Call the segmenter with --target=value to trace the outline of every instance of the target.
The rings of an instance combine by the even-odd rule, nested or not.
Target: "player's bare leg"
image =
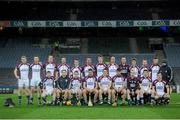
[[[112,103],[113,103],[117,102],[116,95],[116,93],[114,89],[112,89],[112,94],[111,92],[112,96]]]
[[[138,92],[140,92],[139,96],[140,94],[140,101],[143,106],[144,102],[144,91],[142,89]]]
[[[155,92],[152,88],[150,92],[151,94],[151,105],[155,104]]]
[[[33,104],[33,100],[35,91],[35,87],[32,87],[31,85],[30,93],[31,91],[30,96],[30,100],[31,104]]]
[[[83,95],[85,103],[86,105],[87,103],[87,90],[85,89],[83,89]]]
[[[45,105],[47,101],[46,100],[46,90],[43,89],[42,95],[40,96],[42,96],[43,104],[44,105]]]
[[[57,89],[55,89],[55,93],[57,105],[58,104],[60,103],[60,94],[62,94],[61,90]]]
[[[21,87],[19,87],[17,92],[18,94],[18,104],[21,105],[22,101],[23,88]]]
[[[78,89],[77,92],[77,97],[78,101],[77,105],[80,106],[81,104],[80,99],[81,101],[82,93],[81,89]]]
[[[38,103],[40,106],[41,102],[41,93],[42,95],[41,91],[42,92],[40,88],[41,87],[37,87],[37,93]]]
[[[111,89],[108,89],[108,104],[111,104]]]
[[[136,102],[137,106],[140,102],[139,103],[140,99],[140,90],[136,90],[135,92],[137,96],[136,95],[136,100],[137,100]]]
[[[56,89],[54,89],[52,94],[53,98],[52,100],[52,104],[55,105],[56,97]]]
[[[27,87],[25,87],[24,91],[27,98],[27,104],[30,104],[30,95],[31,93],[29,88]]]
[[[67,101],[68,100],[68,96],[69,92],[68,94],[69,91],[67,90],[62,91],[64,92],[63,102]]]
[[[131,105],[132,103],[131,96],[130,95],[130,91],[131,90],[127,89],[127,93],[128,105]]]
[[[94,89],[94,101],[92,102],[96,103],[97,102],[98,94],[98,90],[96,89]]]
[[[126,89],[122,89],[122,93],[121,91],[122,95],[122,103],[125,104],[125,100],[126,100],[127,93]]]
[[[103,103],[102,97],[103,91],[101,88],[99,91],[99,98],[100,104],[104,104]]]

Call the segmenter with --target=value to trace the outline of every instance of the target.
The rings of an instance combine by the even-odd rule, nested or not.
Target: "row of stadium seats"
[[[0,61],[0,68],[13,68],[17,65],[20,60],[20,57],[23,55],[27,56],[28,60],[28,62],[32,63],[33,61],[33,56],[39,56],[41,59],[43,63],[47,60],[47,56],[50,54],[51,50],[50,48],[42,49],[44,48],[0,48],[0,56],[1,54]]]
[[[0,89],[4,90],[2,89],[8,89],[8,90],[12,89],[17,88],[17,82],[14,78],[13,70],[15,69],[9,68],[0,68]]]
[[[180,67],[180,61],[179,63],[180,53],[180,47],[178,46],[166,46],[168,47],[164,47],[164,49],[168,62],[171,67]]]

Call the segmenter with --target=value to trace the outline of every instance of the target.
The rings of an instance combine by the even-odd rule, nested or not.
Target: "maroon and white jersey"
[[[103,73],[103,71],[107,66],[108,65],[101,63],[103,64],[98,63],[96,66],[96,74],[98,79]]]
[[[54,76],[55,74],[56,68],[56,64],[54,63],[49,63],[47,62],[44,66],[44,68],[46,72],[49,71],[51,72],[51,76]]]
[[[34,80],[41,80],[42,72],[43,67],[42,64],[39,63],[37,64],[34,63],[30,65],[31,71],[31,79]]]
[[[114,86],[116,89],[124,87],[125,83],[125,77],[116,75],[116,77],[115,75],[112,79],[113,84],[114,82]]]
[[[81,78],[72,78],[71,81],[70,86],[71,84],[70,88],[73,89],[80,89],[81,87],[82,82]]]
[[[131,65],[129,69],[131,69],[129,70],[134,72],[134,76],[137,77],[139,77],[140,68],[136,65],[134,66]]]
[[[86,65],[83,67],[83,71],[84,77],[87,77],[88,75],[89,69],[93,69],[91,70],[95,71],[95,66],[93,65]]]
[[[151,65],[150,68],[151,74],[151,78],[152,82],[157,79],[157,73],[159,72],[160,68],[160,66],[158,65]]]
[[[84,78],[84,82],[86,82],[86,85],[87,89],[94,89],[96,86],[96,81],[97,81],[96,77],[92,76],[93,77],[88,76]]]
[[[67,64],[59,64],[57,67],[57,69],[59,73],[59,77],[61,77],[62,73],[61,71],[64,70],[68,73],[66,74],[69,75],[70,69],[69,65]]]
[[[166,82],[162,80],[163,81],[154,80],[153,85],[155,88],[155,92],[156,90],[157,95],[162,96],[165,94]]]
[[[28,63],[25,64],[21,63],[20,64],[16,66],[16,70],[17,69],[19,73],[20,79],[26,80],[30,79],[29,78],[30,64]]]
[[[109,64],[108,67],[109,73],[109,75],[112,79],[116,74],[116,72],[118,68],[118,65],[116,64]]]
[[[148,76],[147,78],[145,77],[141,77],[140,81],[141,85],[141,88],[145,91],[149,90],[151,84],[151,80]]]
[[[45,77],[43,80],[43,86],[46,90],[54,88],[54,77],[49,77],[51,78]]]
[[[149,66],[148,65],[146,66],[141,66],[140,71],[140,77],[141,77],[145,76],[143,74],[143,72],[146,68],[149,72]]]
[[[74,72],[77,71],[78,71],[79,75],[79,76],[77,77],[82,78],[82,68],[78,66],[79,67],[73,67],[71,68],[72,76],[73,78],[74,76]]]
[[[100,76],[98,79],[99,84],[100,82],[100,86],[102,86],[104,88],[108,88],[108,87],[111,83],[111,77],[109,76],[102,76],[104,75]]]
[[[129,68],[130,66],[127,64],[122,65],[124,64],[120,64],[119,67],[122,71],[122,73],[121,73],[124,77],[128,77],[129,71],[130,73]]]

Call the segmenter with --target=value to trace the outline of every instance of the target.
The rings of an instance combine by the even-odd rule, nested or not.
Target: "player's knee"
[[[112,94],[115,94],[115,90],[113,88],[112,90]]]

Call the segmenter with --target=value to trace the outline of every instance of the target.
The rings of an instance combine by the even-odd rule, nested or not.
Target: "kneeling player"
[[[140,98],[141,104],[144,104],[144,101],[147,102],[151,103],[151,79],[149,77],[149,73],[147,69],[144,69],[143,74],[143,76],[140,80],[140,89],[141,87],[140,94]]]
[[[54,104],[55,100],[54,89],[54,79],[51,75],[51,73],[52,72],[48,71],[46,73],[46,78],[44,79],[42,85],[43,83],[43,90],[42,94],[43,104],[44,106],[47,102],[46,101],[46,99],[48,96],[53,96],[53,99],[49,102],[48,103]]]
[[[79,72],[78,71],[74,71],[73,77],[74,76],[71,80],[70,87],[71,91],[70,89],[70,94],[74,96],[71,96],[71,100],[74,105],[77,101],[77,105],[81,105],[81,100],[80,102],[82,95],[82,89],[81,91],[82,86],[82,82],[80,77],[79,76]]]
[[[112,101],[115,105],[116,103],[117,105],[118,100],[118,96],[122,96],[122,101],[123,105],[125,103],[126,95],[125,80],[125,79],[121,74],[121,70],[119,67],[117,70],[117,74],[112,78],[113,84],[112,97]],[[118,103],[118,104],[122,104],[120,103]]]
[[[170,96],[168,92],[167,94],[167,89],[169,89],[169,88],[165,81],[162,80],[162,75],[163,74],[159,73],[157,75],[157,81],[156,79],[153,83],[153,89],[154,93],[155,97],[154,95],[157,104],[168,104],[169,102]]]
[[[108,74],[108,69],[105,68],[103,71],[103,75],[98,78],[99,92],[99,96],[100,104],[103,104],[103,99],[102,95],[108,95],[108,102],[107,100],[108,104],[111,104],[111,79]]]
[[[140,90],[139,89],[140,85],[139,87],[139,81],[138,80],[134,75],[133,71],[131,71],[130,76],[131,77],[127,78],[127,94],[128,104],[131,105],[132,105],[132,101],[134,105],[135,104],[138,105],[139,103]]]
[[[55,81],[55,85],[56,99],[56,104],[59,104],[60,102],[60,96],[61,96],[63,100],[63,104],[67,103],[65,102],[69,100],[70,100],[70,92],[69,91],[70,87],[69,89],[70,85],[70,79],[67,74],[67,71],[64,69],[65,70],[61,70],[61,75],[58,79],[58,80]]]
[[[93,76],[93,71],[94,70],[90,69],[88,71],[88,75],[89,76],[85,77],[83,85],[84,89],[83,90],[83,95],[86,105],[87,103],[87,93],[89,97],[89,101],[88,105],[91,106],[93,105],[91,101],[91,95],[94,94],[94,101],[92,102],[96,103],[97,101],[98,93],[97,86],[97,82],[96,77]]]

